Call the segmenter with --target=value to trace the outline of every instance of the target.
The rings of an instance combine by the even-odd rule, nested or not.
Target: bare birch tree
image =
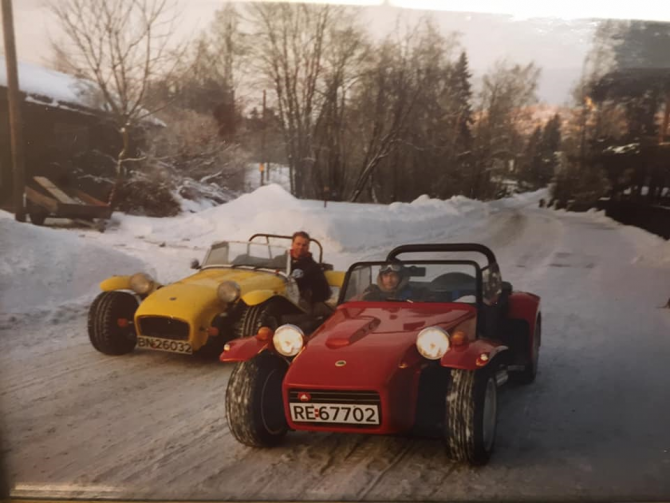
[[[323,101],[323,80],[327,62],[326,54],[334,28],[343,27],[345,22],[350,20],[344,7],[324,5],[260,3],[249,5],[247,12],[249,20],[255,31],[252,35],[255,62],[260,73],[275,92],[276,105],[284,136],[290,172],[291,190],[297,196],[313,195],[315,155],[314,148],[314,129]]]
[[[55,45],[60,65],[66,66],[72,73],[93,83],[92,88],[86,90],[85,96],[90,106],[102,109],[112,118],[121,135],[123,146],[118,158],[117,175],[117,186],[125,172],[125,162],[131,150],[129,134],[150,113],[144,108],[150,83],[161,72],[169,71],[168,48],[176,17],[174,0],[52,0],[48,5],[65,38]]]
[[[377,187],[391,190],[391,199],[404,196],[406,191],[401,188],[404,182],[416,182],[416,186],[427,185],[421,163],[415,163],[411,153],[435,148],[434,138],[442,132],[433,124],[428,124],[426,120],[438,106],[440,87],[444,81],[446,65],[456,42],[452,36],[443,37],[429,20],[423,20],[404,30],[399,28],[376,49],[369,67],[358,83],[355,103],[356,127],[352,143],[362,143],[356,162],[358,169],[349,199],[356,202],[367,189],[371,200],[378,200]],[[375,183],[375,174],[383,168],[385,183]],[[399,162],[399,156],[405,158],[404,162]]]

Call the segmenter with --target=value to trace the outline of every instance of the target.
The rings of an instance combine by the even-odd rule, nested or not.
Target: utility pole
[[[13,166],[13,195],[15,215],[15,219],[20,222],[25,222],[24,187],[25,183],[23,142],[20,92],[18,76],[18,69],[13,21],[12,0],[2,0],[2,8],[3,28],[8,87],[9,116],[10,124],[12,160]]]
[[[266,148],[266,129],[267,125],[266,118],[266,90],[263,90],[263,97],[262,104],[263,102],[262,115],[262,126],[261,149],[261,159],[266,171],[266,181],[270,180],[269,179],[269,166],[267,161]]]
[[[263,186],[265,181],[264,175],[266,167],[265,166],[265,116],[266,96],[266,92],[264,89],[263,94],[263,106],[262,115],[261,119],[262,121],[261,144],[261,151],[260,174],[260,185]]]

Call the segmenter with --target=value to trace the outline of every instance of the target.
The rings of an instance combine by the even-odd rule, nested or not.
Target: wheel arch
[[[535,295],[522,292],[513,292],[509,298],[509,305],[507,318],[510,320],[521,320],[527,322],[529,337],[529,347],[532,347],[532,343],[535,336],[536,323],[541,325],[542,321],[540,298]],[[542,344],[541,330],[537,341]]]
[[[127,275],[116,276],[116,275],[108,278],[102,281],[99,286],[103,292],[107,292],[119,290],[126,291],[132,291],[130,287],[130,280],[131,276]]]
[[[230,362],[240,362],[250,360],[271,349],[272,347],[272,340],[262,340],[255,336],[246,337],[235,339],[225,344],[224,349],[219,358],[220,361],[225,363]]]
[[[295,303],[294,303],[286,297],[282,295],[278,295],[275,291],[262,289],[264,290],[254,290],[242,296],[240,300],[248,307],[252,307],[260,305],[266,302],[271,301],[283,304],[284,307],[288,308],[292,308],[299,313],[305,310]]]

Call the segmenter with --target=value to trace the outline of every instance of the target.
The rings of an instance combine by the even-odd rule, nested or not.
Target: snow
[[[279,164],[272,163],[268,169],[264,173],[264,185],[277,184],[289,193],[290,191],[290,172],[288,166]],[[248,163],[245,175],[245,188],[246,192],[251,192],[257,189],[261,186],[261,174],[259,170],[260,163]]]
[[[537,208],[546,190],[487,203],[457,197],[443,202],[423,196],[410,203],[374,205],[297,200],[274,183],[223,205],[168,219],[116,215],[104,234],[90,230],[41,228],[12,221],[11,215],[0,211],[0,304],[0,353],[3,450],[13,496],[47,497],[262,500],[525,500],[568,499],[667,500],[670,496],[670,404],[667,399],[667,363],[670,359],[670,309],[660,309],[670,295],[670,243],[639,229],[618,224],[599,212],[575,213]],[[357,260],[383,257],[393,246],[410,242],[481,242],[492,247],[499,260],[504,278],[517,288],[541,295],[544,325],[538,379],[532,386],[501,389],[497,445],[491,464],[477,470],[448,462],[440,442],[428,439],[292,432],[276,449],[250,449],[235,442],[226,426],[224,391],[233,366],[170,354],[138,351],[123,357],[106,357],[93,350],[86,335],[87,311],[101,277],[144,270],[165,282],[189,275],[188,260],[201,257],[212,240],[245,239],[255,232],[288,233],[305,228],[324,244],[326,260],[340,269]]]
[[[629,153],[638,153],[639,148],[640,144],[638,143],[632,143],[627,145],[615,146],[611,146],[605,149],[604,153],[622,154]]]
[[[0,304],[4,313],[44,311],[49,309],[51,304],[80,300],[84,303],[90,301],[90,296],[97,293],[97,283],[114,274],[131,274],[143,266],[141,261],[118,251],[92,243],[74,233],[20,224],[9,218],[0,218],[0,235],[4,236],[0,243]]]

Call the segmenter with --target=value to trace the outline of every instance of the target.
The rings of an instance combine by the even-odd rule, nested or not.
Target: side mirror
[[[502,292],[507,295],[511,294],[513,290],[513,288],[512,284],[506,281],[503,281],[502,284]]]
[[[299,279],[303,277],[304,277],[304,271],[301,269],[296,269],[291,272],[291,277],[295,279]]]
[[[199,259],[192,259],[190,265],[191,269],[198,270],[202,267],[201,266],[198,260]]]

